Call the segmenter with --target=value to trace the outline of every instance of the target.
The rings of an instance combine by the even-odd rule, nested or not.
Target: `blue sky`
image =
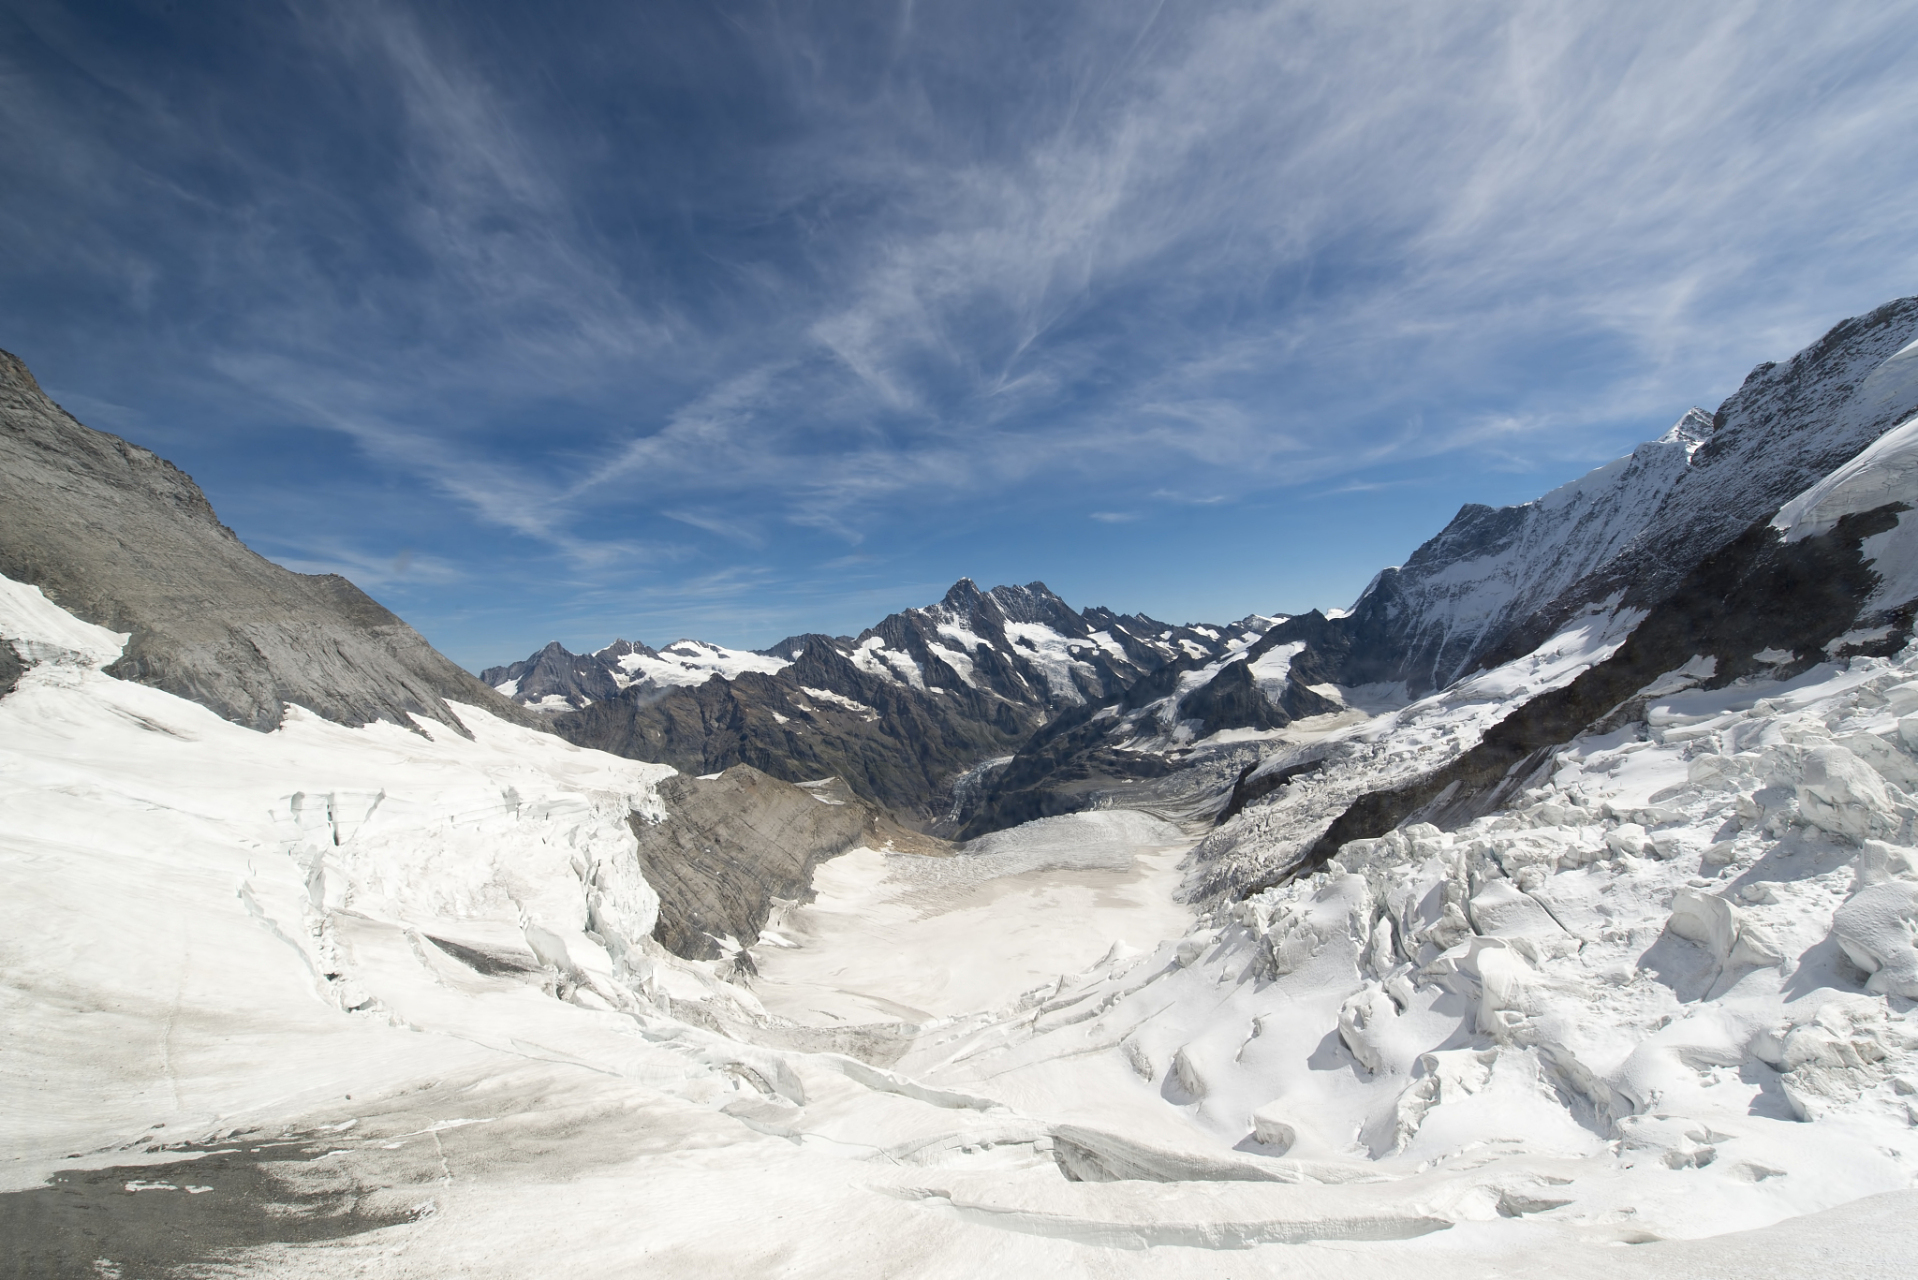
[[[1759,360],[1784,358],[1838,320],[1918,288],[1918,5],[1018,2],[520,4],[7,3],[0,22],[0,338],[79,419],[152,447],[190,471],[248,544],[294,569],[344,572],[469,667],[510,660],[555,637],[573,647],[690,635],[757,647],[799,630],[853,631],[968,574],[983,584],[1042,579],[1070,600],[1192,621],[1344,603],[1468,502],[1521,502],[1660,432],[1694,402],[1712,408]]]

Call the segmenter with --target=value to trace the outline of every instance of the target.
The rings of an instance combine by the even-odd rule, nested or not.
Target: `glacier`
[[[264,736],[170,694],[103,675],[125,641],[10,581],[0,584],[0,632],[34,663],[0,704],[8,1092],[36,1100],[5,1117],[9,1193],[107,1167],[119,1196],[175,1199],[183,1223],[227,1193],[210,1161],[262,1159],[281,1209],[345,1224],[328,1239],[252,1244],[222,1264],[271,1275],[970,1274],[1033,1266],[1057,1274],[1217,1274],[1223,1248],[1256,1271],[1504,1275],[1549,1265],[1570,1273],[1751,1274],[1843,1244],[1853,1274],[1894,1274],[1908,1257],[1918,1149],[1918,1025],[1911,1022],[1918,768],[1918,653],[1830,662],[1792,678],[1704,690],[1685,678],[1648,705],[1644,728],[1576,739],[1520,804],[1451,832],[1416,826],[1348,846],[1312,875],[1195,914],[1172,895],[1192,834],[1148,815],[1111,810],[1040,820],[945,857],[866,847],[822,867],[813,901],[784,903],[759,941],[760,977],[748,986],[650,941],[657,900],[636,867],[628,822],[654,812],[666,768],[608,756],[455,705],[468,739],[431,720],[346,728],[297,709]]]
[[[1040,809],[955,845],[889,819],[843,776],[777,779],[732,759],[712,775],[569,743],[488,685],[446,677],[424,711],[389,697],[376,718],[280,699],[274,723],[125,676],[141,634],[90,623],[29,582],[0,575],[0,1177],[0,1220],[17,1274],[370,1277],[1196,1275],[1724,1277],[1909,1275],[1918,1237],[1918,558],[1910,517],[1918,505],[1918,304],[1906,299],[1845,325],[1786,365],[1762,365],[1725,406],[1532,505],[1462,516],[1351,613],[1178,629],[1097,609],[1078,615],[1041,587],[954,590],[855,639],[803,636],[765,653],[619,645],[583,660],[553,646],[494,683],[531,703],[519,675],[603,680],[640,729],[651,660],[680,662],[680,706],[735,707],[866,750],[940,697],[1048,721],[1012,756],[993,754],[1021,725],[955,742],[950,816]],[[1410,659],[1383,670],[1371,625],[1398,627]]]

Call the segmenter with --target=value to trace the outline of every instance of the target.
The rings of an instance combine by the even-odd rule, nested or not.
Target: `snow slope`
[[[1653,739],[1581,742],[1526,810],[1451,836],[1423,830],[1349,851],[1322,877],[1265,894],[1164,943],[1176,833],[1138,814],[1082,814],[1003,833],[947,860],[858,852],[826,867],[819,900],[769,926],[761,999],[649,943],[655,899],[633,862],[629,815],[655,813],[662,769],[582,750],[459,707],[470,740],[428,723],[348,729],[296,710],[264,736],[159,691],[103,676],[122,640],[0,582],[0,633],[36,660],[0,710],[0,887],[5,1095],[5,1204],[17,1259],[51,1246],[60,1212],[92,1209],[76,1268],[103,1274],[194,1260],[195,1231],[225,1231],[221,1273],[285,1276],[1067,1275],[1428,1274],[1763,1275],[1838,1247],[1849,1275],[1897,1275],[1914,1243],[1912,1198],[1845,1203],[1912,1183],[1904,1084],[1914,1076],[1897,921],[1917,851],[1849,839],[1908,836],[1912,806],[1886,781],[1918,683],[1910,659],[1824,668],[1788,687],[1678,694],[1654,707]],[[1754,1228],[1832,1208],[1757,1237],[1593,1252],[1592,1245]],[[1020,990],[1048,965],[1093,967]],[[1878,992],[1844,965],[1875,957]]]
[[[1918,810],[1905,788],[1918,785],[1918,653],[1818,667],[1795,680],[1676,692],[1650,703],[1647,726],[1574,742],[1523,805],[1450,833],[1422,825],[1345,846],[1324,871],[1209,914],[1187,938],[1063,983],[1013,1016],[947,1037],[932,1081],[976,1089],[1083,1124],[1083,1177],[1165,1176],[1203,1132],[1215,1161],[1237,1160],[1309,1182],[1415,1187],[1458,1214],[1507,1219],[1520,1236],[1548,1223],[1599,1239],[1692,1238],[1760,1226],[1918,1184],[1918,950]]]
[[[1857,457],[1782,508],[1771,524],[1785,533],[1789,542],[1828,532],[1845,516],[1865,513],[1890,503],[1918,504],[1918,421],[1917,417],[1887,433]],[[1892,608],[1918,597],[1918,523],[1901,514],[1894,528],[1865,540],[1864,551],[1883,579],[1867,607],[1874,612]],[[1918,360],[1918,343],[1902,354]]]
[[[1409,617],[1400,626],[1399,643],[1414,654],[1430,653],[1437,665],[1423,676],[1430,687],[1444,687],[1463,672],[1465,663],[1483,653],[1487,640],[1528,615],[1545,608],[1628,551],[1661,514],[1712,429],[1711,417],[1693,408],[1663,436],[1527,504],[1509,509],[1469,508],[1374,591],[1395,591]]]

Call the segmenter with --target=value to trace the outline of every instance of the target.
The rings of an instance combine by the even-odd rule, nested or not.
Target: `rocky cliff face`
[[[1414,696],[1444,687],[1468,672],[1528,652],[1588,606],[1608,602],[1619,608],[1649,609],[1668,596],[1696,565],[1741,534],[1748,525],[1829,473],[1918,409],[1918,298],[1905,298],[1843,323],[1784,364],[1762,363],[1712,415],[1693,408],[1663,437],[1531,503],[1497,510],[1470,504],[1400,567],[1384,571],[1345,618],[1337,620],[1323,667],[1344,684],[1402,680]]]
[[[699,959],[739,956],[735,963],[751,964],[750,948],[757,943],[774,899],[810,900],[813,869],[818,862],[849,850],[866,835],[874,814],[851,797],[787,784],[746,766],[735,766],[715,778],[670,777],[657,785],[665,816],[634,814],[630,820],[643,873],[661,900],[654,938],[680,957]]]
[[[510,721],[538,722],[439,654],[413,629],[339,575],[299,575],[259,557],[222,524],[192,478],[145,449],[82,425],[46,397],[20,359],[0,353],[0,574],[40,588],[52,601],[85,620],[131,636],[110,673],[192,699],[235,721],[263,731],[278,727],[287,704],[297,704],[344,725],[386,720],[409,725],[409,714],[456,724],[442,699],[478,705]]]
[[[673,687],[634,682],[617,695],[556,716],[554,727],[571,741],[635,758],[668,763],[695,776],[745,764],[794,783],[837,774],[862,796],[926,830],[949,832],[964,824],[968,788],[958,784],[968,769],[1016,752],[1038,728],[1077,708],[1099,705],[1154,673],[1245,649],[1272,620],[1255,617],[1230,627],[1179,626],[1096,608],[1080,614],[1039,583],[983,591],[963,579],[937,605],[895,613],[856,637],[805,635],[788,638],[759,656],[770,669],[714,672],[703,683]],[[568,663],[571,656],[551,647],[530,661],[524,680]],[[659,652],[664,657],[693,642],[681,642]]]

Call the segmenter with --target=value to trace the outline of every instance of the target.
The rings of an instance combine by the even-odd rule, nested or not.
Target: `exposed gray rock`
[[[642,871],[662,900],[654,937],[675,954],[692,959],[715,959],[727,953],[720,940],[732,939],[741,950],[756,944],[774,898],[810,900],[812,873],[817,863],[853,848],[867,834],[874,815],[865,805],[780,781],[741,764],[710,780],[680,775],[661,781],[657,790],[668,816],[657,823],[635,814],[630,821],[638,842]]]
[[[8,641],[0,637],[0,698],[12,692],[17,686],[25,667],[18,653]]]
[[[263,731],[276,728],[290,703],[347,725],[386,719],[406,726],[409,712],[456,725],[441,699],[458,699],[524,725],[540,722],[440,655],[413,629],[340,576],[295,574],[256,555],[219,522],[203,493],[186,474],[148,450],[82,425],[48,399],[18,357],[0,354],[0,574],[38,587],[54,602],[86,621],[132,634],[124,655],[108,672],[197,701],[232,720]]]

